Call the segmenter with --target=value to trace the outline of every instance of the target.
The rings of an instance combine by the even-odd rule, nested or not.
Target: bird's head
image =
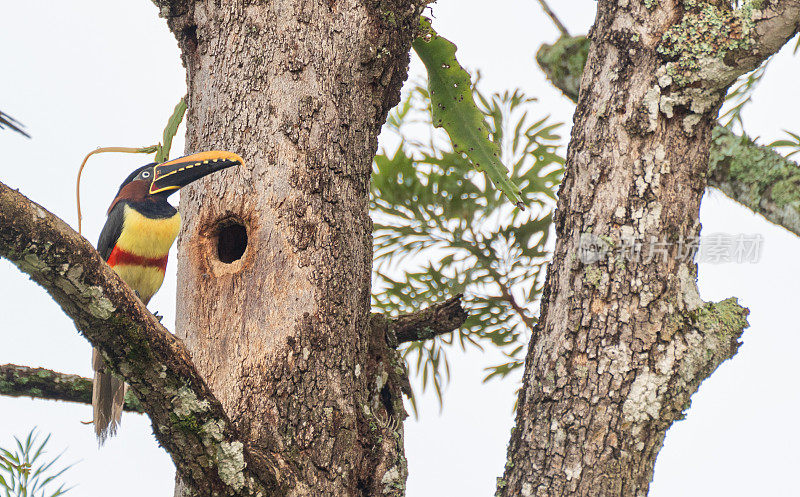
[[[118,202],[123,200],[138,202],[150,200],[159,201],[165,201],[168,196],[183,187],[209,174],[226,168],[244,164],[243,159],[237,154],[224,151],[211,151],[193,154],[159,164],[152,163],[141,167],[133,171],[123,182],[109,209],[109,213]]]

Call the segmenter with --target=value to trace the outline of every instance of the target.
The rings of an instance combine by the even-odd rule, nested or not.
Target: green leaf
[[[785,147],[794,146],[798,145],[798,143],[788,140],[779,140],[771,142],[766,146],[770,147]]]
[[[455,57],[456,47],[453,43],[437,34],[432,28],[429,19],[421,16],[420,21],[422,35],[413,41],[412,46],[426,67],[428,74],[428,85],[434,126],[444,128],[450,137],[454,150],[459,153],[464,153],[479,171],[484,171],[494,184],[520,209],[525,209],[520,190],[508,177],[508,170],[500,159],[500,147],[489,139],[489,133],[483,114],[474,102],[470,76],[459,64]]]
[[[167,123],[163,133],[163,141],[156,154],[155,158],[155,162],[160,164],[168,160],[173,139],[181,122],[182,122],[187,106],[185,97],[180,99]]]

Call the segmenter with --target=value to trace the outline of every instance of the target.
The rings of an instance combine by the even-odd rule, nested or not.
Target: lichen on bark
[[[779,44],[761,46],[758,21],[754,21],[753,46],[733,23],[730,31],[713,20],[725,6],[703,7],[707,2],[662,3],[600,1],[588,53],[554,222],[557,239],[543,293],[540,319],[528,352],[506,470],[498,485],[498,495],[556,495],[645,496],[657,455],[669,426],[682,415],[701,382],[737,350],[747,312],[733,300],[705,304],[697,294],[695,264],[680,244],[699,236],[699,206],[706,184],[709,144],[727,84],[778,48]],[[586,234],[620,248],[591,263],[579,257]],[[670,74],[666,65],[685,56],[688,69],[700,64],[697,74]],[[746,50],[747,63],[723,56]],[[774,39],[786,41],[792,30],[785,27]],[[673,77],[698,77],[691,86]],[[720,58],[705,59],[712,52]]]
[[[710,152],[707,181],[709,186],[719,189],[729,197],[763,216],[769,221],[787,229],[800,236],[800,196],[795,185],[800,184],[800,168],[797,163],[785,158],[769,147],[759,145],[745,135],[736,135],[726,128],[717,125],[713,130]],[[555,86],[563,91],[567,97],[576,103],[578,96],[576,83],[580,78],[586,61],[585,57],[577,63],[560,66],[562,60],[552,57],[537,57],[537,61]],[[677,107],[688,102],[687,98],[661,94],[662,88],[671,84],[671,77],[663,73],[660,84],[650,89],[650,116],[656,120],[659,111],[669,118],[673,118]],[[567,43],[569,39],[561,37],[554,45],[579,43],[583,48],[573,53],[579,54],[588,50],[589,40],[584,37],[575,37],[573,42]],[[700,114],[691,113],[684,117],[684,129],[689,133],[699,121]],[[701,109],[700,100],[695,100],[695,109]],[[700,90],[694,89],[696,95]]]
[[[729,53],[739,50],[748,50],[753,46],[754,40],[751,35],[754,25],[751,18],[752,10],[751,2],[747,0],[741,8],[734,10],[727,3],[713,2],[705,0],[683,0],[684,13],[680,23],[674,24],[665,32],[657,49],[658,53],[670,59],[667,65],[667,73],[678,87],[684,87],[710,75],[713,71],[722,70],[722,74],[730,74],[734,64],[725,64],[725,58]]]

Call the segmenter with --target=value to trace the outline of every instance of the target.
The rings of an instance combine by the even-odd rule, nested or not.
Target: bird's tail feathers
[[[102,445],[109,436],[113,436],[121,422],[121,417],[124,401],[126,386],[124,382],[106,371],[106,367],[100,352],[95,348],[93,352],[93,368],[95,372],[93,384],[93,395],[92,400],[94,425],[99,444]]]

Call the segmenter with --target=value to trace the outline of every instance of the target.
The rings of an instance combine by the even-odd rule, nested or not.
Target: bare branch
[[[534,331],[536,323],[536,318],[529,315],[527,309],[520,305],[507,286],[499,281],[497,283],[501,290],[502,299],[506,301],[517,314],[530,332]]]
[[[565,38],[570,36],[570,35],[565,26],[561,22],[552,10],[548,5],[545,0],[538,0],[541,6],[544,11],[550,18]]]
[[[28,397],[49,400],[56,400],[86,404],[92,404],[92,380],[78,375],[62,373],[43,368],[34,368],[10,364],[0,365],[0,395],[15,397]],[[127,391],[125,401],[124,410],[130,412],[144,413],[142,406],[131,390]]]
[[[12,117],[0,111],[0,129],[7,127],[16,132],[28,138],[31,138],[29,134],[22,129],[26,127]]]
[[[456,330],[465,322],[468,313],[463,309],[461,300],[463,295],[459,294],[443,302],[434,304],[427,308],[411,314],[402,315],[390,321],[389,328],[394,331],[398,343],[425,340]]]
[[[240,440],[222,407],[197,372],[182,342],[167,331],[100,256],[90,244],[60,219],[16,191],[0,183],[0,256],[9,260],[44,288],[75,323],[77,328],[93,345],[101,350],[110,367],[130,384],[153,423],[154,432],[161,445],[169,452],[183,481],[201,495],[277,495],[293,484],[292,473],[285,463],[272,454],[259,452]]]

